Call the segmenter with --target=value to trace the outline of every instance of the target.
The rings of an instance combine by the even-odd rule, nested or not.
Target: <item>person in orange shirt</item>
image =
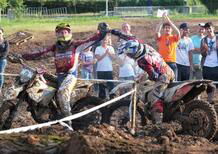
[[[175,80],[177,80],[177,76],[178,72],[176,62],[176,53],[177,43],[180,39],[180,32],[179,30],[166,14],[163,14],[162,20],[158,26],[157,25],[156,34],[156,39],[158,46],[158,50],[160,54],[168,65],[170,66],[173,71],[175,75]],[[172,30],[174,29],[175,30],[177,34],[172,34]],[[161,30],[163,29],[163,34],[161,34]]]

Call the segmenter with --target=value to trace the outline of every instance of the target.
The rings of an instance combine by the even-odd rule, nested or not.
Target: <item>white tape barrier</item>
[[[0,75],[9,76],[19,76],[19,74],[15,74],[5,73],[0,73]]]
[[[121,83],[126,82],[131,83],[135,83],[135,81],[133,80],[111,80],[97,79],[87,79],[77,78],[77,80],[84,81],[90,81],[103,82],[116,82]]]
[[[131,91],[124,94],[109,101],[94,107],[76,114],[66,117],[62,119],[49,122],[45,123],[39,124],[28,126],[17,128],[10,129],[8,130],[0,131],[0,134],[9,134],[14,133],[25,132],[30,130],[34,130],[40,128],[50,126],[54,124],[61,123],[62,125],[64,121],[68,121],[79,118],[90,113],[100,109],[113,103],[132,94],[136,90],[131,90]]]

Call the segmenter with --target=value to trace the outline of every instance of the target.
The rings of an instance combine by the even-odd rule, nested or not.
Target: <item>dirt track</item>
[[[46,128],[41,130],[21,134],[0,136],[0,153],[12,153],[16,149],[21,153],[74,153],[115,153],[119,152],[138,153],[147,153],[151,152],[158,153],[162,152],[171,153],[218,153],[218,145],[216,141],[212,143],[205,139],[201,138],[187,136],[175,135],[172,127],[167,127],[163,129],[146,127],[143,132],[139,132],[137,137],[133,137],[127,132],[120,130],[116,130],[112,126],[102,125],[104,126],[91,127],[88,131],[71,133],[69,132],[65,132],[61,126],[53,126],[51,130]],[[53,43],[55,39],[54,32],[47,32],[39,34],[35,31],[34,34],[35,38],[29,42],[23,44],[19,46],[11,46],[11,52],[22,53],[40,48],[45,47]],[[153,38],[156,25],[157,22],[153,22],[148,20],[125,19],[133,26],[133,32],[137,37],[154,46],[155,46],[155,42]],[[13,127],[17,127],[30,125],[35,123],[27,112],[22,108],[20,113],[14,121]],[[32,67],[36,66],[43,65],[53,72],[54,72],[53,58],[46,58],[48,59],[37,60],[28,62]],[[11,73],[19,73],[19,66],[14,64],[9,63],[6,72]],[[92,32],[85,32],[83,33],[74,33],[73,37],[76,39],[92,35]],[[191,32],[197,32],[194,29],[198,23],[203,21],[198,19],[187,22],[191,24]],[[156,136],[148,132],[155,129],[160,132],[161,136]],[[13,77],[6,77],[6,87],[13,81]],[[177,21],[177,25],[185,21]],[[113,38],[113,42],[115,42],[117,38]],[[50,133],[50,137],[46,135]],[[115,28],[118,24],[116,22]],[[148,135],[145,134],[146,130]],[[55,137],[56,134],[59,137]],[[53,139],[47,139],[51,137]]]

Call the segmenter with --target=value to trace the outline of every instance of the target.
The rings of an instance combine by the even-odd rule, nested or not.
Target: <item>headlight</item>
[[[30,70],[26,68],[23,68],[21,72],[20,73],[20,81],[23,83],[28,82],[33,76],[34,74],[35,73]]]

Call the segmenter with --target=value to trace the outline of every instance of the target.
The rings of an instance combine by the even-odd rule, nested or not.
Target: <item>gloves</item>
[[[113,29],[109,32],[111,32],[111,34],[118,36],[122,33],[118,30],[114,29]]]
[[[157,80],[159,76],[159,74],[154,71],[153,71],[151,75],[149,77],[150,80],[157,81]]]

